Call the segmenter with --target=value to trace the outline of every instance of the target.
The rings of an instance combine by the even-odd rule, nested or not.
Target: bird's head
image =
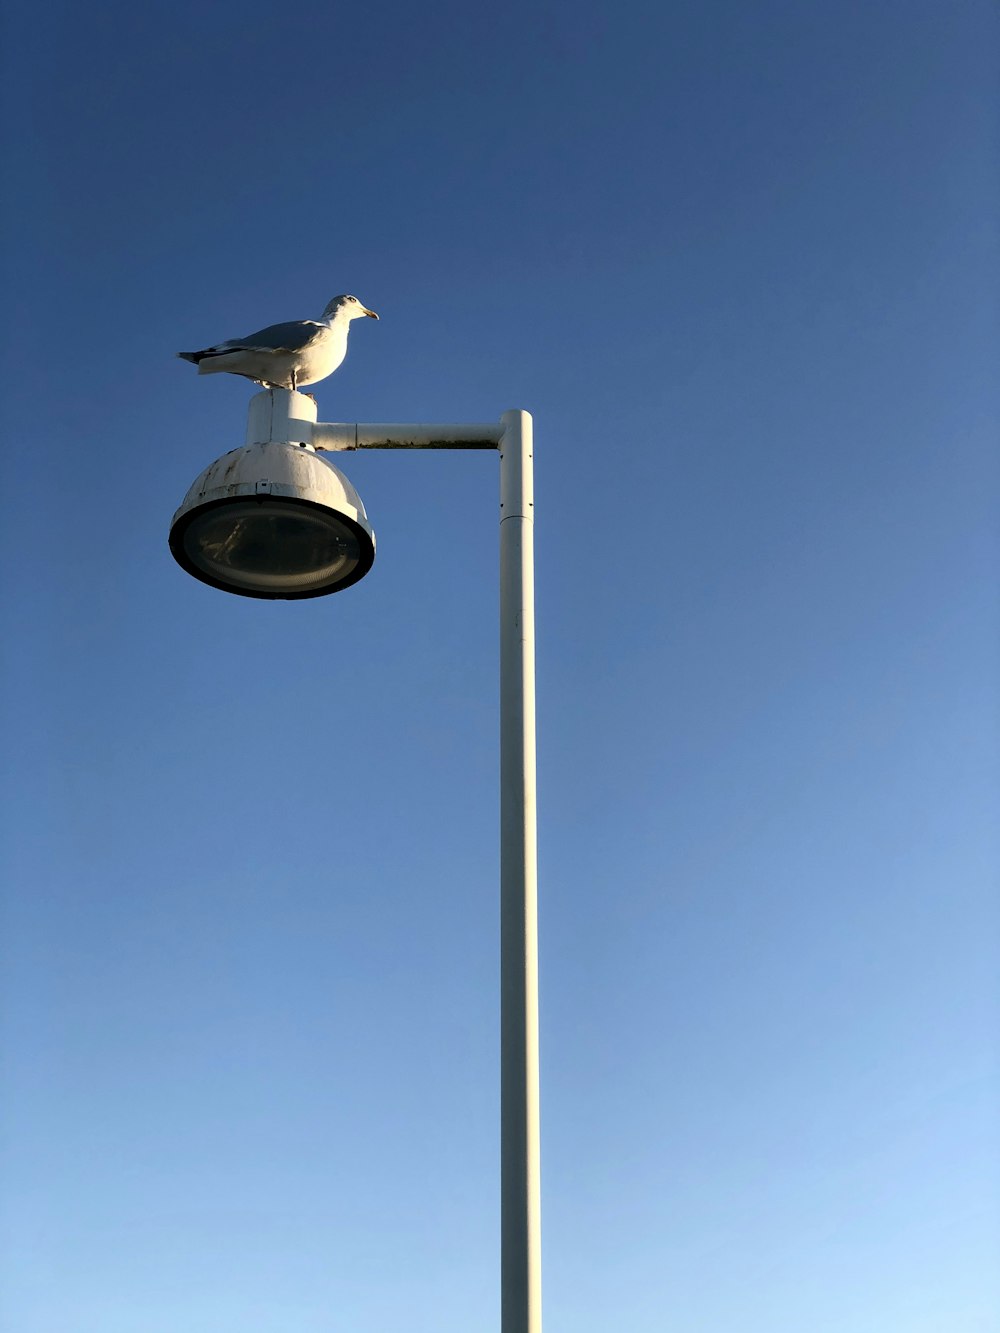
[[[365,316],[378,320],[379,316],[373,311],[367,308],[354,295],[344,294],[335,297],[329,302],[323,313],[323,319],[332,319],[336,317],[345,318],[349,320]]]

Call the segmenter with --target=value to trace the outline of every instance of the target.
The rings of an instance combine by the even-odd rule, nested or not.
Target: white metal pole
[[[516,409],[502,414],[499,432],[495,425],[317,423],[314,403],[298,394],[274,389],[255,397],[248,437],[308,443],[314,449],[340,451],[360,449],[500,449],[500,743],[501,1051],[501,1333],[541,1333],[540,1163],[537,912],[532,416]]]
[[[541,1333],[540,1168],[537,916],[532,420],[526,411],[508,411],[501,416],[500,633],[501,1012],[501,1333]]]

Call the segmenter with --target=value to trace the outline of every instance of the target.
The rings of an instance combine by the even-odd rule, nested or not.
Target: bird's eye
[[[348,299],[353,302],[357,304],[357,298],[350,296]]]

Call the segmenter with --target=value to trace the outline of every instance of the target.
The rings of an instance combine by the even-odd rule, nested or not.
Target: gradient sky
[[[6,494],[3,545],[3,1291],[0,1325],[11,1333],[462,1333],[499,1329],[496,461],[484,453],[346,456],[380,541],[373,574],[339,597],[287,604],[233,598],[182,575],[165,545],[170,517],[196,473],[242,439],[250,385],[232,376],[201,380],[173,353],[319,311],[334,293],[352,291],[383,316],[354,329],[345,366],[316,390],[323,420],[490,421],[512,406],[533,412],[536,431],[544,1293],[547,1333],[996,1333],[1000,1328],[997,733],[996,12],[983,0],[677,0],[669,4],[474,4],[40,3],[5,9],[2,141],[15,196],[4,245]]]

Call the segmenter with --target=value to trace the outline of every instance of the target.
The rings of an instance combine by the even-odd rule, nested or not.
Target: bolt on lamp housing
[[[342,472],[306,445],[271,441],[237,448],[216,461],[197,478],[171,521],[169,544],[176,561],[192,576],[214,587],[247,597],[291,600],[327,595],[359,581],[373,566],[376,540],[359,495]]]

